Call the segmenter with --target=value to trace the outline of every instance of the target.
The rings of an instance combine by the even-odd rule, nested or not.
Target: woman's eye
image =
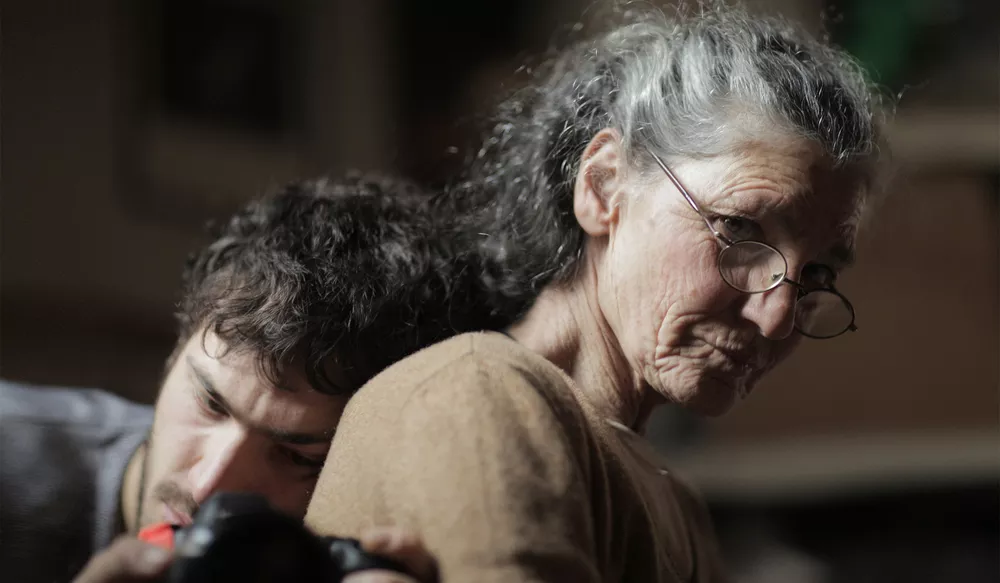
[[[831,268],[822,264],[809,264],[802,270],[802,280],[803,284],[812,289],[819,288],[826,288],[830,287],[835,283],[836,277],[836,272]]]
[[[719,220],[721,224],[721,232],[734,241],[738,241],[762,238],[762,228],[754,221],[743,217],[735,216],[722,216]]]

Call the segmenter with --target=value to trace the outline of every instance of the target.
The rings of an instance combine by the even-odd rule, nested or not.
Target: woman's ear
[[[618,218],[617,203],[620,197],[625,175],[621,136],[615,129],[605,128],[595,135],[582,153],[578,172],[574,186],[574,214],[582,229],[590,236],[597,237],[609,234],[612,225]]]

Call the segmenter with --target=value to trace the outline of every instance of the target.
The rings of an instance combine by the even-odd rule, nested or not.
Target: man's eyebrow
[[[317,434],[290,432],[265,427],[260,429],[274,440],[282,443],[298,445],[308,445],[320,443],[328,443],[332,441],[334,431],[325,432],[321,434]]]
[[[288,444],[301,445],[308,445],[320,443],[328,443],[332,441],[334,431],[332,430],[321,433],[311,433],[287,431],[264,426],[252,426],[256,430],[262,432],[275,441]],[[188,356],[187,361],[190,368],[209,397],[221,408],[235,417],[233,410],[225,399],[216,389],[211,379],[195,364],[194,359]]]
[[[205,372],[201,370],[195,362],[193,358],[189,355],[186,359],[189,367],[192,371],[204,390],[208,395],[218,406],[227,411],[231,411],[231,408],[225,399],[216,389],[213,382]]]

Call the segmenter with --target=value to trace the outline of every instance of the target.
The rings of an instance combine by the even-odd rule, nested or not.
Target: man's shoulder
[[[152,407],[132,402],[102,390],[87,388],[46,387],[0,379],[0,417],[7,423],[37,424],[41,425],[56,424],[65,429],[79,427],[83,430],[105,428],[147,428],[152,419]]]
[[[152,419],[152,409],[99,390],[42,387],[0,380],[0,449],[3,453],[3,463],[0,467],[0,529],[6,533],[4,547],[0,552],[0,566],[37,565],[47,560],[47,571],[34,566],[14,579],[35,580],[35,572],[48,574],[48,580],[68,580],[95,550],[108,544],[116,531],[121,480],[128,461],[148,432]]]
[[[55,388],[0,381],[0,446],[4,453],[4,463],[0,476],[6,489],[18,484],[28,487],[36,480],[46,483],[38,492],[72,482],[83,488],[104,472],[120,472],[137,446],[145,439],[152,422],[152,408],[134,403],[100,390]]]

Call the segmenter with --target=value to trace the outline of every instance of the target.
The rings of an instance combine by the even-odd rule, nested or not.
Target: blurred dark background
[[[40,383],[99,387],[151,403],[173,338],[172,309],[184,257],[203,242],[201,225],[284,180],[353,168],[401,171],[429,184],[440,183],[458,168],[492,102],[517,87],[516,68],[567,36],[584,13],[597,10],[590,0],[512,0],[501,2],[350,0],[87,0],[5,1],[0,14],[2,263],[0,267],[0,375]],[[850,49],[900,102],[890,127],[898,170],[885,203],[861,242],[859,263],[841,285],[857,307],[860,332],[807,346],[726,418],[704,422],[667,409],[650,430],[679,472],[699,487],[713,508],[737,582],[1000,582],[1000,495],[998,247],[1000,152],[1000,3],[990,0],[762,0],[748,3],[753,9],[782,13]]]

